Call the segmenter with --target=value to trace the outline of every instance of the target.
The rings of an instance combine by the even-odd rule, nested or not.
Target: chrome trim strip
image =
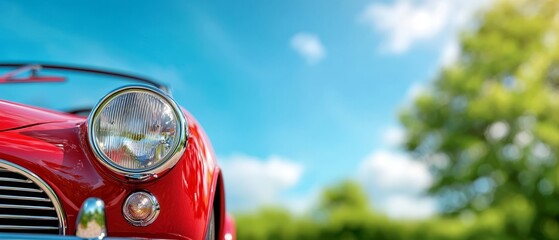
[[[1,214],[0,214],[0,219],[16,219],[35,220],[58,220],[58,218],[57,217],[43,216],[22,215]]]
[[[27,180],[12,178],[0,177],[0,181],[3,182],[8,182],[25,183],[32,183],[32,181],[31,180]]]
[[[131,179],[144,181],[149,180],[161,173],[175,166],[178,161],[186,149],[189,136],[188,123],[179,105],[167,94],[159,89],[150,86],[142,85],[128,85],[112,91],[103,97],[92,110],[88,118],[87,127],[88,125],[88,141],[95,155],[104,166],[118,174]],[[131,169],[122,167],[115,164],[105,155],[95,142],[95,137],[94,133],[96,127],[93,123],[99,113],[108,102],[120,94],[131,91],[151,92],[162,98],[162,100],[168,103],[174,111],[176,118],[178,121],[179,140],[174,148],[170,153],[168,159],[158,164],[146,169]]]
[[[46,198],[34,197],[23,196],[7,195],[0,195],[0,199],[8,199],[17,200],[34,201],[47,202],[51,202],[51,200]]]
[[[25,176],[39,186],[47,195],[51,200],[56,211],[59,221],[59,227],[58,227],[60,235],[65,235],[66,231],[66,218],[64,210],[55,192],[41,179],[35,174],[20,166],[5,160],[0,159],[0,169],[4,168],[9,171],[18,173]]]
[[[28,188],[16,187],[0,186],[0,190],[17,191],[25,192],[29,192],[42,193],[43,191],[42,189]]]
[[[0,229],[5,230],[45,230],[53,230],[58,229],[58,227],[40,226],[32,226],[14,225],[0,225]]]
[[[40,206],[22,205],[4,204],[0,204],[0,208],[17,209],[37,210],[55,210],[55,208],[53,207]]]

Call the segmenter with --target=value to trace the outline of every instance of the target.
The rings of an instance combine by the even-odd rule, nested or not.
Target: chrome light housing
[[[90,113],[88,121],[88,138],[93,151],[101,163],[113,171],[128,178],[139,179],[145,179],[154,176],[174,166],[186,148],[188,133],[187,123],[181,110],[174,100],[159,89],[147,86],[134,85],[117,89],[105,96]]]
[[[160,210],[160,206],[155,196],[148,192],[139,191],[141,192],[135,192],[128,196],[124,203],[123,208],[123,215],[126,220],[131,224],[135,226],[145,226],[149,225],[154,222],[158,215]]]

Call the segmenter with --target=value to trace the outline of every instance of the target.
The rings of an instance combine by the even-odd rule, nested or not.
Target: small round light
[[[158,203],[156,199],[152,194],[145,192],[135,192],[130,195],[126,200],[123,206],[123,214],[125,218],[130,223],[135,226],[146,226],[152,223],[156,218],[159,212],[160,208]]]

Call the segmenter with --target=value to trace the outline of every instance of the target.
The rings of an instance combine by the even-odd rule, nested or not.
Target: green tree
[[[371,216],[368,200],[366,195],[362,189],[357,183],[349,181],[344,181],[333,186],[327,188],[322,192],[316,216],[315,216],[324,222],[320,232],[320,239],[362,239],[361,237],[366,234],[367,229],[371,224]]]
[[[492,222],[510,239],[550,239],[559,236],[559,169],[556,159],[559,147],[559,0],[507,0],[498,2],[480,17],[476,27],[464,33],[461,38],[462,53],[455,64],[442,70],[429,89],[419,95],[410,106],[405,109],[400,118],[407,132],[406,148],[417,158],[430,164],[436,180],[429,193],[438,196],[445,212],[450,215],[473,213],[480,220]],[[486,230],[479,224],[480,229],[471,228],[481,233]]]
[[[368,199],[361,186],[354,182],[350,181],[344,181],[331,187],[324,189],[321,195],[319,206],[319,211],[327,214],[331,214],[337,211],[355,210],[356,211],[369,211],[369,206]]]
[[[415,239],[438,240],[483,239],[499,239],[503,231],[500,223],[507,217],[500,214],[498,210],[486,213],[479,223],[466,225],[459,219],[447,217],[418,221],[393,220],[381,214],[376,213],[367,205],[368,201],[360,185],[349,181],[344,181],[333,186],[327,187],[322,193],[315,213],[308,215],[294,215],[284,209],[267,207],[253,213],[236,214],[237,229],[238,239],[258,240],[287,239],[305,240],[309,239],[356,240],[360,239],[391,240],[402,240]]]

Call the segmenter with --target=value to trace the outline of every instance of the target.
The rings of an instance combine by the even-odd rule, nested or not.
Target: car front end
[[[120,88],[106,95],[87,117],[0,100],[0,233],[29,233],[73,235],[79,230],[78,216],[81,205],[87,198],[96,197],[104,202],[107,235],[113,237],[133,237],[167,239],[224,239],[230,231],[232,222],[225,212],[224,188],[220,169],[216,162],[215,155],[207,137],[200,125],[191,114],[177,105],[164,91],[150,86],[134,85]]]

